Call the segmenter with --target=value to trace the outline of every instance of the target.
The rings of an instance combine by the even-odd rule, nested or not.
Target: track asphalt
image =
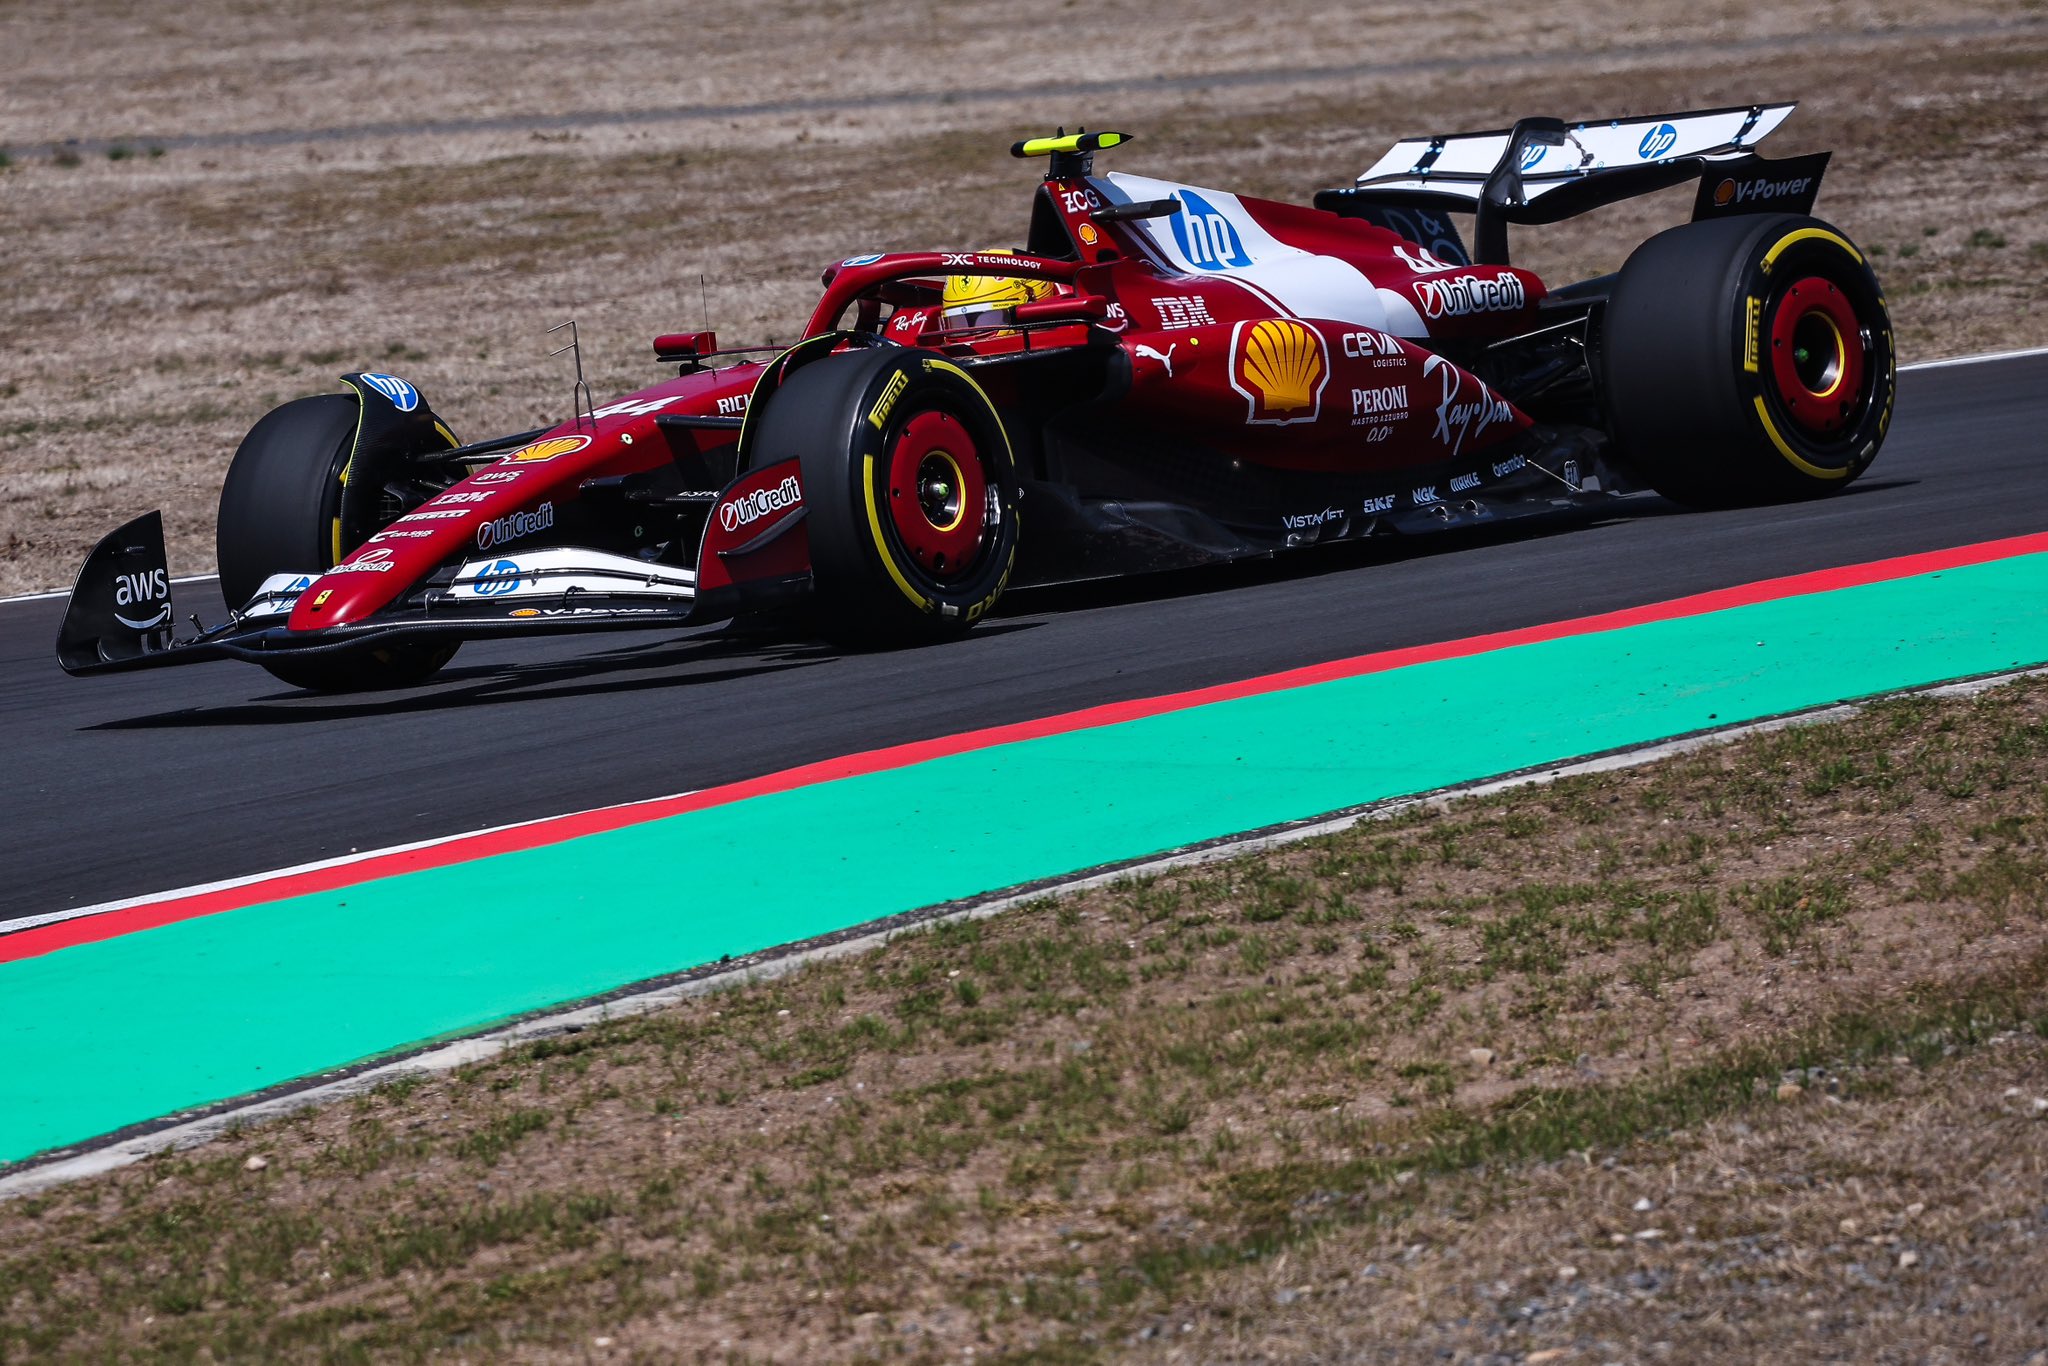
[[[845,657],[806,642],[756,642],[716,632],[469,645],[435,684],[400,694],[334,699],[295,693],[251,666],[223,663],[89,680],[67,679],[53,661],[61,599],[0,604],[0,848],[6,855],[0,922],[573,811],[721,785],[854,753],[1397,649],[1628,608],[1752,581],[2048,530],[2048,354],[1905,374],[1895,432],[1870,475],[1839,497],[1822,503],[1700,514],[1644,498],[1593,520],[1337,548],[1267,564],[1088,588],[1012,594],[1001,616],[955,646],[898,654]],[[178,590],[177,607],[216,622],[223,610],[213,583]]]
[[[0,1030],[15,1044],[0,1071],[0,1160],[631,981],[962,895],[1485,774],[1861,694],[2048,660],[2048,556],[2027,554],[1838,590],[1393,667],[927,759],[834,783],[774,791],[503,858],[235,911],[0,965]],[[1594,526],[1416,543],[1404,559],[1368,547],[1282,568],[1024,599],[985,634],[942,650],[842,659],[812,648],[701,637],[461,660],[449,682],[377,702],[301,700],[227,664],[87,683],[62,679],[48,656],[56,603],[0,608],[0,710],[22,765],[0,808],[11,836],[9,909],[43,911],[465,828],[744,779],[805,762],[1364,655],[1631,607],[1765,578],[2048,528],[2048,487],[2033,475],[2047,357],[1906,376],[1898,429],[1871,479],[1829,503],[1711,515],[1677,514],[1653,500]]]

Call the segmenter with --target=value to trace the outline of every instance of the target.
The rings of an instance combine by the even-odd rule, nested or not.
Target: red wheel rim
[[[947,412],[928,411],[915,414],[896,435],[889,452],[887,496],[890,520],[905,551],[922,570],[939,581],[951,578],[971,567],[980,553],[987,527],[987,482],[974,441],[964,426]]]
[[[1771,373],[1780,402],[1796,425],[1816,435],[1832,435],[1849,424],[1861,402],[1866,364],[1865,343],[1854,308],[1838,286],[1823,277],[1811,276],[1797,280],[1778,299],[1770,327]]]

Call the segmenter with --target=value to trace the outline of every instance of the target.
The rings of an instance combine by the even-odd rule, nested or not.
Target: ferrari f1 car
[[[411,382],[385,373],[346,374],[347,392],[295,399],[261,418],[236,452],[220,499],[217,554],[230,620],[179,636],[157,513],[104,538],[80,573],[58,641],[61,666],[77,675],[227,657],[256,662],[289,684],[332,691],[423,682],[468,639],[704,623],[811,602],[818,631],[854,647],[918,642],[965,632],[1013,585],[1167,569],[1376,534],[1440,528],[1640,489],[1701,506],[1828,495],[1854,481],[1879,451],[1894,402],[1894,347],[1885,302],[1864,256],[1841,231],[1809,215],[1829,154],[1765,161],[1752,148],[1793,110],[1781,104],[1574,124],[1529,117],[1508,130],[1403,140],[1355,181],[1300,206],[1093,167],[1124,135],[1084,132],[1016,143],[1013,154],[1050,158],[1019,249],[854,254],[825,271],[822,298],[795,346],[721,349],[711,331],[657,336],[653,356],[677,375],[599,406],[585,399],[557,426],[461,443]],[[1553,287],[1509,261],[1509,226],[1553,223],[1619,199],[1697,180],[1692,219],[1639,245],[1616,273]],[[1451,215],[1471,215],[1470,248]]]

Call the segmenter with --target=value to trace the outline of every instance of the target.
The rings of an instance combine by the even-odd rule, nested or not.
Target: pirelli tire
[[[324,394],[293,400],[265,414],[244,438],[230,466],[222,488],[217,521],[217,558],[224,600],[239,609],[272,574],[326,570],[375,528],[344,528],[342,510],[343,479],[356,437],[360,401],[354,394]],[[407,642],[262,663],[281,682],[309,690],[342,692],[408,686],[427,680],[450,660],[457,645]]]
[[[755,462],[799,456],[820,632],[837,643],[854,648],[892,647],[960,636],[995,606],[1014,570],[1020,536],[1014,457],[1001,415],[979,385],[962,368],[931,352],[892,346],[830,355],[793,372],[765,406],[753,446]]]
[[[1870,466],[1886,435],[1897,387],[1893,330],[1881,289],[1862,253],[1836,227],[1803,215],[1736,216],[1691,223],[1661,233],[1640,246],[1624,264],[1607,307],[1601,342],[1605,401],[1618,453],[1661,493],[1681,503],[1712,507],[1790,500],[1838,493]]]

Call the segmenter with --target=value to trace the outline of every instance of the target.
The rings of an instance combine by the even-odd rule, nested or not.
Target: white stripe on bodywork
[[[1135,220],[1130,224],[1162,263],[1183,274],[1222,279],[1244,286],[1290,316],[1341,321],[1413,338],[1429,334],[1413,304],[1402,294],[1378,286],[1356,266],[1340,258],[1312,253],[1279,241],[1261,225],[1238,197],[1228,192],[1115,172],[1095,184],[1108,186],[1115,203],[1172,198],[1183,200],[1182,212],[1160,218]],[[1249,264],[1216,266],[1193,261],[1178,242],[1171,225],[1186,213],[1185,195],[1191,192],[1207,203],[1235,232]]]

